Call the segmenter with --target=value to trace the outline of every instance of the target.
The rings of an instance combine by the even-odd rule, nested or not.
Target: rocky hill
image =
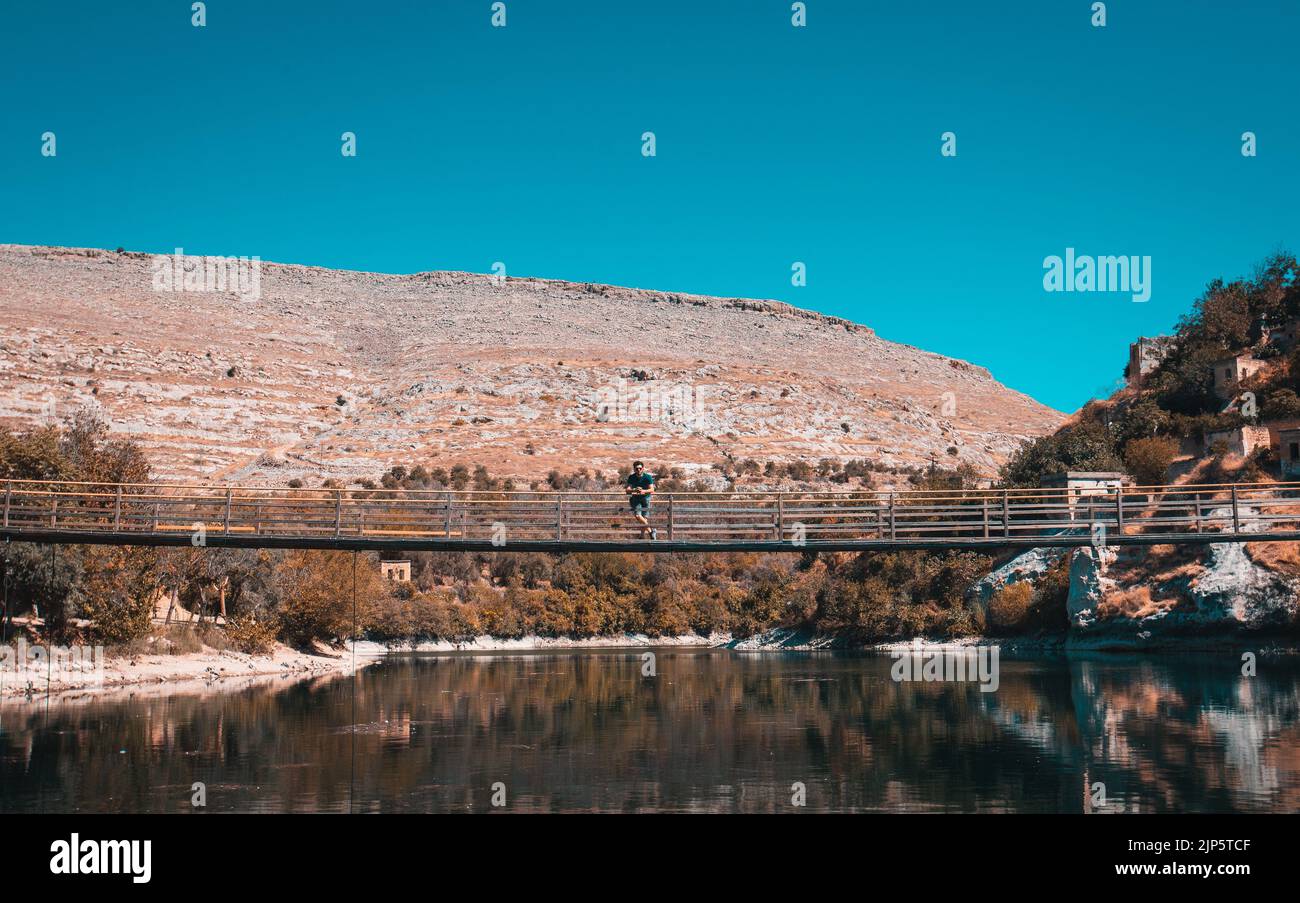
[[[701,472],[724,460],[868,459],[888,467],[966,462],[990,476],[1022,440],[1055,429],[1063,415],[1001,385],[982,367],[884,340],[864,326],[774,302],[717,298],[568,282],[447,272],[390,275],[262,263],[257,298],[226,291],[176,291],[156,287],[161,257],[129,252],[0,245],[0,423],[16,426],[61,419],[79,407],[96,406],[114,431],[137,439],[164,478],[280,483],[292,478],[370,478],[391,464],[485,464],[496,475],[538,478],[553,469],[613,469],[636,456]]]

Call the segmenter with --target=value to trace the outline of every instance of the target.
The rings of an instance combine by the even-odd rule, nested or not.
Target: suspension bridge
[[[410,551],[637,551],[642,552],[935,550],[1300,540],[1300,483],[1266,483],[1142,486],[1083,491],[1069,488],[936,491],[786,491],[656,492],[649,516],[658,538],[643,537],[622,492],[330,489],[28,481],[4,481],[0,540],[38,543]]]

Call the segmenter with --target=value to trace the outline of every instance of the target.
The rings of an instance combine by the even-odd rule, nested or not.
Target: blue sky
[[[1120,376],[1132,338],[1168,330],[1211,277],[1241,275],[1272,250],[1300,250],[1296,34],[1300,3],[1108,2],[1106,28],[1091,27],[1090,0],[982,3],[807,0],[808,27],[792,28],[789,0],[507,0],[507,27],[490,27],[490,0],[256,2],[210,0],[206,28],[192,28],[186,0],[111,2],[9,3],[0,26],[0,241],[231,255],[385,272],[451,269],[487,272],[498,259],[509,273],[783,301],[870,324],[883,337],[971,360],[1051,406],[1071,411]],[[1053,294],[1043,291],[1043,259],[1072,247],[1080,254],[1150,255],[1152,298],[1142,305],[1121,294]],[[1241,133],[1258,135],[1258,157],[1241,156]],[[957,134],[957,157],[940,156],[942,132]],[[57,157],[40,155],[42,132],[57,134]],[[340,155],[342,132],[357,134],[357,157]],[[791,286],[792,262],[807,264],[807,286]],[[641,134],[655,132],[658,156],[642,157]]]

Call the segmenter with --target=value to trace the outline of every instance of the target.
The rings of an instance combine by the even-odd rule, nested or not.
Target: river
[[[1300,661],[1294,656],[1260,658],[1257,677],[1242,676],[1240,653],[1201,653],[1176,656],[1060,655],[1002,656],[997,691],[984,693],[976,683],[895,682],[888,654],[654,649],[653,676],[641,650],[391,656],[353,675],[209,694],[11,702],[0,705],[0,812],[649,812],[776,812],[796,810],[832,812],[1026,812],[1299,811],[1300,807]]]

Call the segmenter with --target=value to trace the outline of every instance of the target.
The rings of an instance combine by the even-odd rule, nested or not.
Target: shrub
[[[1062,632],[1068,629],[1069,622],[1068,611],[1068,598],[1070,583],[1069,574],[1072,555],[1067,553],[1062,555],[1055,565],[1048,569],[1038,581],[1035,591],[1035,603],[1030,626],[1051,631]]]
[[[202,652],[204,644],[202,638],[196,629],[189,625],[171,624],[157,631],[154,636],[147,639],[143,637],[137,638],[127,643],[126,648],[135,654],[162,653],[176,655],[182,655]]]
[[[1033,586],[1027,581],[1021,581],[1004,586],[996,592],[990,601],[988,609],[988,624],[995,629],[1014,632],[1022,630],[1026,626],[1033,603]]]
[[[225,634],[230,643],[237,651],[249,654],[268,654],[274,649],[279,626],[275,619],[249,614],[233,616],[226,622]]]

